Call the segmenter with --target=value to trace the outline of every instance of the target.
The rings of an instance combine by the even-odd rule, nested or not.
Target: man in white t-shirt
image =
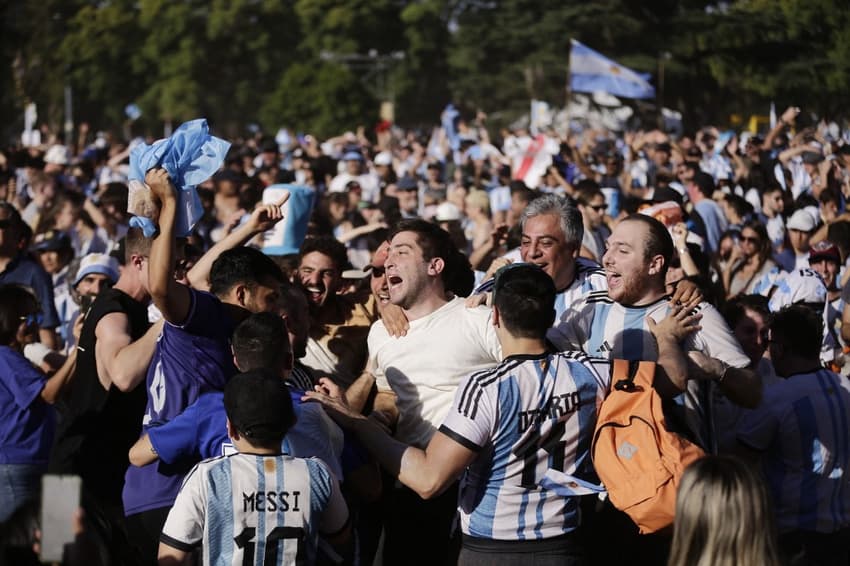
[[[452,243],[449,234],[435,225],[418,219],[400,221],[390,235],[390,245],[385,267],[390,301],[402,308],[411,325],[406,335],[399,338],[391,337],[381,320],[373,325],[368,340],[370,361],[378,389],[374,410],[387,416],[390,423],[396,425],[395,437],[402,442],[424,449],[450,409],[458,384],[468,373],[495,366],[501,360],[501,351],[488,308],[467,309],[462,298],[448,299],[446,289],[465,259]],[[389,504],[385,519],[384,564],[443,564],[450,555],[450,532],[456,509],[457,485],[436,498],[425,502],[413,491],[401,486],[388,490]]]

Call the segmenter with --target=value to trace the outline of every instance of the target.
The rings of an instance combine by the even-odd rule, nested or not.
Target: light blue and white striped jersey
[[[599,291],[607,292],[608,287],[604,270],[594,261],[579,257],[576,261],[576,274],[573,283],[565,289],[557,293],[555,298],[556,324],[564,315],[566,311],[577,305],[592,292]]]
[[[318,459],[299,459],[283,455],[264,456],[239,453],[200,462],[187,476],[166,521],[161,537],[162,543],[189,552],[201,544],[203,549],[203,563],[208,565],[233,566],[252,564],[259,566],[277,566],[314,563],[319,533],[329,534],[339,532],[348,522],[348,511],[337,484],[324,464]]]
[[[596,291],[602,291],[607,292],[608,287],[604,269],[597,263],[589,259],[580,257],[575,260],[575,277],[573,281],[567,288],[557,292],[555,300],[555,309],[556,313],[555,324],[564,316],[565,312],[576,305],[590,293]],[[495,281],[491,278],[478,286],[475,290],[476,294],[487,292],[491,292]]]
[[[560,350],[581,350],[590,356],[616,359],[657,361],[658,355],[657,345],[646,321],[647,316],[660,323],[670,310],[669,297],[664,297],[649,305],[638,307],[627,307],[612,300],[606,292],[593,292],[586,297],[582,304],[567,312],[558,324],[546,336]],[[711,383],[690,380],[684,394],[676,401],[685,409],[682,417],[695,439],[705,448],[713,451],[715,447],[715,427],[724,426],[722,414],[729,402]],[[717,309],[703,301],[694,310],[703,315],[699,323],[701,329],[685,339],[681,347],[686,351],[699,351],[738,369],[750,366],[750,361]]]
[[[657,361],[657,346],[646,321],[647,315],[659,323],[670,311],[669,297],[664,297],[649,305],[637,307],[628,307],[613,301],[605,291],[589,293],[582,303],[566,313],[546,336],[560,350],[581,350],[590,356],[616,359]],[[687,338],[682,346],[686,351],[697,350],[735,367],[747,367],[750,361],[719,312],[710,303],[702,302],[693,310],[703,316],[699,323],[701,329]]]
[[[821,370],[811,373],[797,374],[765,388],[762,404],[742,419],[738,433],[738,441],[763,454],[762,464],[772,498],[779,531],[803,530],[829,533],[850,525],[850,482],[847,475],[850,470],[850,385],[847,380],[828,370]]]
[[[502,540],[532,540],[552,538],[571,531],[579,526],[578,497],[563,497],[541,485],[548,470],[563,472],[580,484],[584,482],[598,483],[591,462],[590,449],[598,409],[608,392],[610,381],[610,363],[605,360],[592,360],[579,352],[507,357],[497,367],[471,374],[458,387],[452,406],[439,431],[480,455],[465,473],[460,486],[459,502],[462,532],[473,537]]]

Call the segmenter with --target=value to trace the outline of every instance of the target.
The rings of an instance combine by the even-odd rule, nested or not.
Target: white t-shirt
[[[425,317],[411,321],[406,337],[392,338],[380,320],[372,326],[368,340],[369,351],[379,391],[391,391],[396,394],[399,416],[396,439],[424,449],[451,407],[458,384],[470,373],[495,366],[501,360],[501,350],[491,319],[491,309],[482,306],[474,309],[467,308],[463,299],[455,298]]]

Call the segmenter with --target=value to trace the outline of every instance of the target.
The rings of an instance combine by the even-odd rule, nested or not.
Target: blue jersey
[[[166,520],[160,540],[167,545],[188,552],[202,546],[203,563],[227,566],[240,566],[244,564],[262,564],[266,566],[314,564],[319,534],[332,535],[342,530],[348,522],[348,511],[337,483],[322,463],[314,459],[298,459],[282,455],[264,456],[238,453],[232,456],[202,461],[187,477]]]
[[[17,464],[46,465],[55,431],[56,421],[53,407],[44,402],[40,396],[46,382],[46,376],[35,367],[20,353],[6,346],[0,346],[0,375],[3,379],[0,383],[0,464]]]
[[[215,391],[203,394],[181,414],[163,425],[149,428],[147,432],[152,445],[163,462],[173,464],[188,460],[193,462],[214,457],[231,455],[236,451],[227,433],[225,412],[222,392]],[[342,481],[341,460],[343,437],[342,431],[324,412],[320,404],[314,403],[302,404],[303,391],[292,389],[290,393],[297,422],[288,432],[282,444],[282,452],[297,457],[318,457],[325,463],[338,479]]]
[[[462,532],[480,538],[503,540],[534,540],[558,537],[579,527],[579,497],[563,497],[547,487],[545,481],[553,471],[590,484],[595,481],[590,454],[590,448],[599,408],[609,389],[610,379],[609,361],[593,360],[580,353],[561,354],[546,353],[536,356],[510,356],[496,367],[469,375],[458,387],[452,407],[439,430],[457,442],[480,454],[462,478],[459,500]]]
[[[144,429],[165,423],[179,415],[203,393],[209,391],[223,391],[225,384],[237,371],[233,363],[230,340],[235,325],[221,301],[212,294],[190,289],[191,305],[186,319],[181,326],[166,323],[157,342],[156,348],[146,379],[148,401],[143,422]],[[123,495],[125,511],[127,515],[172,505],[182,479],[188,468],[184,465],[168,466],[160,461],[146,466],[128,468]]]

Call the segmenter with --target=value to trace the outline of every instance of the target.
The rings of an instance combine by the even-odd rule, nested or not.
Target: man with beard
[[[669,231],[657,219],[637,213],[620,222],[609,237],[603,261],[608,285],[608,292],[590,292],[550,333],[549,338],[560,350],[581,349],[591,356],[632,360],[656,360],[657,348],[649,328],[649,318],[657,322],[664,318],[672,305],[665,289],[665,278],[674,247]],[[712,305],[702,301],[695,310],[702,315],[700,330],[687,338],[683,347],[698,365],[689,375],[690,381],[667,384],[685,395],[677,399],[684,408],[684,418],[689,430],[703,447],[710,451],[715,450],[715,431],[724,425],[715,421],[711,409],[726,401],[749,408],[758,406],[761,390],[760,381],[755,373],[748,368],[750,361],[721,316]]]
[[[349,387],[361,373],[366,364],[368,350],[366,342],[370,327],[376,318],[371,300],[364,305],[355,302],[349,297],[338,294],[342,284],[342,273],[348,260],[345,245],[330,236],[307,238],[300,249],[298,267],[294,278],[306,294],[309,306],[310,332],[302,362],[318,376],[326,375],[342,387]]]

